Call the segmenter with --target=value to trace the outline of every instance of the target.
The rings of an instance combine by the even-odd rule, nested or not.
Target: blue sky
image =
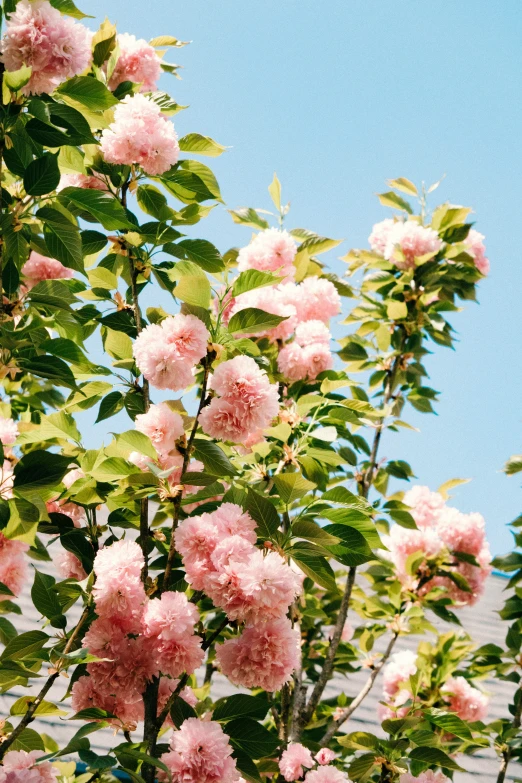
[[[460,341],[455,352],[438,348],[427,361],[432,386],[442,392],[437,417],[411,413],[409,418],[422,432],[386,436],[382,456],[410,460],[419,481],[435,488],[453,476],[474,479],[455,491],[453,503],[465,511],[480,511],[485,516],[493,552],[506,551],[512,542],[505,525],[521,511],[522,494],[517,477],[507,479],[500,470],[510,454],[522,451],[522,371],[520,359],[522,269],[518,241],[522,176],[522,119],[520,49],[522,37],[522,6],[519,1],[447,0],[432,3],[415,0],[262,0],[258,4],[239,0],[193,0],[189,2],[121,0],[77,0],[81,8],[101,20],[107,12],[120,29],[147,38],[166,33],[194,43],[169,57],[184,66],[182,82],[165,75],[162,86],[180,103],[191,107],[174,119],[180,136],[192,130],[210,135],[231,149],[212,163],[228,206],[270,207],[266,190],[275,170],[283,184],[283,196],[293,203],[288,225],[308,227],[324,235],[346,239],[341,250],[365,245],[372,224],[387,215],[373,194],[383,190],[385,178],[406,176],[418,183],[446,178],[434,197],[474,207],[477,228],[485,234],[493,272],[480,288],[480,305],[469,304],[454,320]],[[234,226],[222,207],[194,231],[212,240],[221,250],[248,242],[249,230]],[[114,419],[95,426],[90,437],[99,442],[107,430],[120,426]],[[340,273],[344,267],[331,252],[329,262]],[[93,30],[97,21],[86,20]]]

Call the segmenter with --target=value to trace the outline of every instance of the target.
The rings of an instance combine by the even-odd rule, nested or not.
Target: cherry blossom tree
[[[82,783],[123,772],[137,783],[159,781],[194,783],[275,780],[335,783],[360,780],[444,783],[476,749],[496,743],[505,769],[518,748],[521,699],[517,690],[512,719],[493,727],[486,723],[488,699],[479,682],[495,667],[501,677],[519,660],[518,593],[508,640],[510,665],[499,648],[478,649],[459,625],[459,609],[478,601],[492,567],[481,514],[463,514],[449,502],[455,479],[436,490],[410,484],[414,473],[407,461],[382,457],[381,441],[407,424],[408,408],[430,414],[439,396],[428,384],[429,353],[454,344],[453,314],[472,299],[489,266],[483,239],[469,220],[471,209],[446,203],[432,208],[432,191],[399,177],[379,199],[395,215],[373,225],[366,248],[346,252],[343,277],[331,273],[321,259],[342,241],[294,227],[276,175],[269,188],[270,210],[230,209],[233,248],[223,251],[197,235],[198,223],[223,202],[216,177],[199,158],[220,156],[226,148],[201,132],[181,133],[185,108],[156,86],[162,72],[177,73],[162,57],[185,44],[168,34],[146,42],[105,22],[92,34],[72,0],[5,0],[2,57],[0,244],[1,457],[0,510],[0,688],[27,687],[1,725],[0,782],[15,783],[77,779]],[[373,687],[380,689],[380,735],[350,731],[347,724]],[[34,721],[58,714],[81,723],[65,748],[34,729]],[[42,621],[32,631],[17,632],[17,598],[27,589]],[[104,442],[88,449],[80,428],[82,411],[108,425]],[[95,733],[109,727],[115,734],[109,754],[96,754]],[[214,697],[215,678],[227,678],[229,696]],[[366,670],[367,680],[357,692],[349,675]],[[251,241],[243,243],[233,224],[251,228]],[[456,630],[436,631],[432,617],[440,618]],[[401,647],[402,639],[418,636],[418,650]],[[63,764],[63,758],[84,762],[85,773]],[[334,677],[338,692],[333,699],[325,690]],[[503,563],[519,570],[518,553]]]

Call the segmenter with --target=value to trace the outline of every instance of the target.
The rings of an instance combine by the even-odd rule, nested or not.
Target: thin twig
[[[355,711],[370,692],[379,673],[388,659],[392,651],[398,636],[398,632],[394,632],[382,657],[372,670],[370,675],[365,684],[348,707],[344,709],[339,717],[333,721],[320,742],[321,747],[326,747],[334,735],[340,727]]]
[[[507,769],[513,755],[513,749],[507,744],[502,753],[502,757],[497,778],[497,783],[504,783],[507,771]],[[520,728],[522,720],[522,685],[515,694],[515,700],[516,708],[512,723],[515,730]]]
[[[60,674],[59,669],[49,676],[42,688],[34,700],[28,701],[28,709],[19,723],[13,730],[9,736],[0,744],[0,761],[8,749],[26,727],[33,721],[37,709],[45,697]],[[71,649],[89,613],[89,606],[86,606],[63,651],[63,655],[67,655]]]

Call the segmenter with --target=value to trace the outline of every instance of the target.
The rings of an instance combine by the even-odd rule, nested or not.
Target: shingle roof
[[[503,640],[506,630],[497,613],[503,601],[502,592],[507,582],[499,575],[493,575],[489,580],[486,594],[477,605],[461,610],[460,617],[463,625],[477,644],[496,643]],[[499,761],[492,750],[484,750],[474,756],[467,756],[458,760],[468,772],[455,774],[455,783],[490,783],[496,779]],[[359,708],[354,717],[346,723],[344,729],[349,732],[363,730],[382,733],[377,718],[377,706],[381,692],[379,680],[376,686]],[[483,686],[491,696],[488,721],[508,716],[508,705],[514,686],[510,683],[484,681]],[[36,720],[33,725],[36,730],[48,734],[63,747],[79,727],[79,723],[70,721],[62,717],[50,717],[43,720]],[[23,615],[12,617],[19,633],[39,627],[40,617],[30,599],[29,585],[19,600]],[[366,679],[364,671],[346,677],[335,676],[324,694],[332,698],[344,690],[349,697],[355,695]],[[105,729],[90,735],[91,747],[98,752],[106,752],[114,743],[113,731]],[[13,702],[22,695],[27,695],[28,690],[18,687],[0,697],[0,716],[7,717]],[[213,679],[213,697],[217,698],[229,694],[231,687],[225,678],[218,675]],[[67,687],[67,680],[59,679],[47,698],[56,702],[63,697]],[[398,649],[416,649],[420,637],[401,637]],[[522,766],[514,763],[508,769],[508,780],[522,778]],[[37,566],[39,570],[52,573],[52,564],[38,562]],[[79,616],[80,608],[76,605],[70,612],[70,625]],[[440,620],[435,623],[442,630],[448,628]],[[68,702],[64,708],[68,710]]]

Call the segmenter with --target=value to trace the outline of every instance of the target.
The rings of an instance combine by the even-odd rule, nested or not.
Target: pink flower
[[[306,278],[297,286],[291,283],[278,286],[283,296],[284,300],[295,306],[297,313],[297,318],[299,322],[317,320],[327,324],[331,318],[340,313],[341,309],[340,297],[333,283],[324,277],[311,276]]]
[[[7,70],[15,71],[21,68],[24,64],[32,67],[32,74],[28,83],[23,89],[24,94],[50,93],[65,80],[83,72],[90,62],[92,33],[86,28],[63,15],[46,0],[20,0],[7,20],[6,29],[1,45],[2,59]]]
[[[176,446],[176,441],[184,436],[184,427],[183,420],[179,413],[172,410],[167,403],[151,404],[148,412],[136,416],[135,423],[136,429],[149,437],[159,456],[166,455],[175,450]]]
[[[321,344],[329,347],[331,336],[330,329],[320,320],[310,320],[298,324],[295,330],[295,340],[302,348],[314,344]]]
[[[454,508],[446,507],[440,515],[437,528],[437,532],[448,548],[453,551],[466,553],[478,556],[483,548],[485,541],[485,522],[483,516],[477,513],[463,514]]]
[[[418,656],[412,651],[408,650],[404,650],[395,653],[391,656],[383,671],[383,694],[384,700],[389,702],[393,700],[399,690],[401,685],[408,682],[410,677],[416,673],[417,669],[416,661]]]
[[[135,730],[137,724],[143,717],[143,702],[141,694],[127,689],[116,693],[114,688],[107,684],[97,684],[93,676],[82,676],[73,684],[71,702],[72,708],[76,712],[93,707],[97,707],[117,716],[117,720],[112,719],[108,722],[116,726],[122,725]]]
[[[412,508],[411,513],[418,527],[424,528],[431,527],[436,524],[445,505],[443,496],[436,492],[432,492],[427,486],[415,486],[405,493],[403,502]]]
[[[402,774],[399,779],[399,783],[450,783],[450,779],[440,771],[436,771],[429,769],[416,776],[414,776],[409,773]]]
[[[209,331],[203,322],[195,316],[190,314],[186,315],[180,313],[175,316],[169,316],[162,321],[161,325],[167,344],[171,346],[174,352],[174,357],[179,360],[185,360],[193,364],[197,363],[207,354],[207,344],[210,338]]]
[[[407,570],[407,562],[410,555],[417,552],[425,559],[433,559],[443,550],[443,543],[433,528],[423,528],[416,530],[401,527],[394,524],[386,541],[389,552],[389,556],[396,569],[399,580],[408,587],[413,588],[416,580]]]
[[[74,579],[81,581],[85,579],[87,575],[79,559],[72,553],[66,550],[61,550],[59,554],[55,556],[54,563],[59,573],[66,579]]]
[[[348,783],[348,779],[345,773],[342,772],[332,765],[328,765],[324,766],[321,766],[307,773],[305,777],[305,783]]]
[[[303,355],[303,348],[295,341],[282,348],[277,357],[278,369],[289,381],[294,382],[306,378],[307,370]]]
[[[285,751],[284,750],[279,761],[279,769],[285,780],[291,783],[304,775],[303,767],[310,768],[314,766],[314,761],[310,750],[300,743],[290,743]]]
[[[26,288],[30,289],[43,280],[54,279],[67,279],[72,278],[74,274],[73,270],[66,267],[58,260],[46,257],[35,251],[32,251],[29,258],[21,268],[21,272],[25,279]],[[25,0],[20,1],[25,3]]]
[[[485,254],[487,252],[483,241],[485,237],[481,233],[471,228],[464,242],[466,252],[471,255],[478,270],[485,276],[489,274],[490,270],[490,263]]]
[[[153,637],[165,641],[181,638],[187,635],[192,635],[195,627],[199,620],[199,613],[195,605],[188,601],[185,593],[167,591],[158,599],[154,599],[148,602],[143,618],[144,634],[148,637]]]
[[[261,232],[254,237],[248,246],[241,249],[238,256],[238,271],[245,271],[249,269],[256,269],[262,271],[270,271],[287,278],[293,278],[295,273],[293,263],[297,250],[297,244],[288,232],[270,228]]]
[[[230,619],[256,623],[278,618],[285,614],[293,600],[300,594],[302,587],[300,575],[293,571],[278,553],[272,551],[265,555],[262,551],[255,549],[247,560],[231,562],[207,582],[205,589],[216,605],[224,609]]]
[[[315,380],[320,373],[329,370],[333,368],[333,357],[328,346],[319,343],[315,343],[306,346],[302,350],[303,365],[306,372],[306,377],[310,380]]]
[[[211,560],[211,556],[220,538],[220,533],[210,514],[205,514],[195,517],[190,517],[182,521],[175,532],[175,543],[177,551],[181,554],[186,571],[188,580],[193,588],[197,590],[203,590],[206,583],[205,577],[214,570]]]
[[[327,748],[321,748],[321,750],[315,755],[315,759],[319,765],[323,766],[328,764],[336,758],[336,754],[331,750]]]
[[[50,762],[44,761],[37,764],[37,760],[42,756],[45,755],[43,751],[36,750],[29,752],[22,750],[17,751],[10,751],[5,754],[2,767],[0,767],[0,783],[53,783],[57,780],[59,772]]]
[[[193,382],[192,365],[196,363],[206,354],[209,332],[203,323],[196,316],[179,314],[173,317],[169,316],[160,324],[151,324],[142,331],[134,343],[133,351],[138,367],[151,384],[161,389],[169,388],[174,391],[186,388]]]
[[[75,468],[66,473],[62,481],[62,482],[68,490],[76,481],[85,478],[85,473],[79,468]]]
[[[101,174],[86,175],[79,173],[73,174],[62,174],[57,191],[58,192],[68,187],[73,187],[89,189],[96,189],[102,191],[108,191],[108,186]]]
[[[395,220],[388,218],[374,225],[368,241],[372,251],[380,255],[384,256],[389,238],[391,232],[395,224]]]
[[[10,446],[14,444],[19,433],[17,423],[11,418],[5,418],[0,415],[0,442],[5,446]]]
[[[80,527],[82,522],[85,518],[85,512],[82,507],[72,502],[68,502],[62,499],[55,500],[46,501],[46,509],[48,514],[55,513],[59,513],[69,517],[73,521],[74,527]]]
[[[346,620],[345,624],[341,633],[341,641],[346,642],[350,642],[354,635],[354,629],[352,625],[349,620]],[[334,626],[330,626],[324,629],[328,631],[328,638],[332,640],[335,628]]]
[[[249,688],[259,687],[270,692],[278,690],[289,680],[300,660],[300,641],[297,629],[293,629],[287,617],[280,617],[265,623],[261,622],[254,625],[247,626],[239,636],[228,640],[216,647],[216,658],[223,673],[234,685]]]
[[[456,713],[462,720],[471,722],[484,720],[487,716],[489,700],[487,696],[477,689],[472,686],[464,677],[459,676],[449,678],[446,682],[442,689],[443,694],[449,710]]]
[[[217,367],[209,386],[220,395],[204,408],[200,416],[200,422],[204,432],[213,437],[238,443],[245,442],[251,434],[258,430],[266,428],[277,414],[279,409],[279,400],[277,387],[271,384],[265,372],[260,369],[252,358],[245,356],[238,356],[233,359],[222,363]]]
[[[146,600],[144,588],[140,577],[144,562],[141,550],[137,543],[130,541],[122,540],[100,550],[97,554],[94,561],[94,571],[97,577],[93,590],[97,614],[130,632],[139,629]]]
[[[257,536],[255,532],[257,524],[246,511],[245,513],[242,508],[235,504],[226,502],[220,505],[212,515],[213,522],[217,525],[218,530],[220,534],[228,536],[239,536],[253,544],[256,542]]]
[[[126,165],[138,164],[146,174],[153,176],[163,174],[178,161],[179,145],[173,124],[162,114],[159,106],[152,100],[140,94],[125,97],[114,109],[114,120],[109,127],[101,133],[101,150],[107,162]]]
[[[179,730],[173,733],[170,746],[171,750],[160,758],[167,766],[171,772],[174,783],[234,783],[239,780],[239,776],[234,759],[231,758],[232,750],[227,737],[220,725],[213,721],[203,721],[196,718],[189,718],[183,722]],[[157,776],[163,781],[167,780],[165,773],[161,773]]]
[[[109,83],[110,90],[115,90],[118,85],[125,81],[141,84],[140,92],[147,92],[156,90],[158,81],[161,75],[161,61],[154,48],[143,39],[138,39],[133,35],[124,33],[117,36],[117,42],[120,53]]]
[[[384,257],[396,264],[397,268],[410,268],[415,267],[415,260],[428,254],[436,254],[443,245],[437,233],[433,229],[422,226],[414,220],[396,221],[389,232],[384,253]]]
[[[6,538],[2,532],[0,532],[0,581],[8,587],[15,596],[19,595],[24,585],[28,578],[27,566],[25,561],[24,554],[29,548],[27,544],[18,540]],[[8,599],[8,596],[0,595],[0,602]]]

